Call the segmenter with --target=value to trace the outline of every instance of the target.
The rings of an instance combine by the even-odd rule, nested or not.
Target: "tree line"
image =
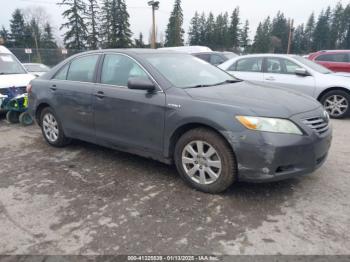
[[[253,39],[249,39],[249,21],[245,20],[243,23],[240,17],[239,8],[235,8],[231,15],[226,12],[215,17],[211,12],[207,15],[204,13],[198,15],[197,11],[191,21],[189,32],[189,43],[192,45],[201,45],[208,46],[216,50],[231,50],[244,53],[286,53],[288,48],[288,43],[290,31],[292,31],[291,53],[306,54],[319,50],[332,49],[350,49],[350,4],[344,6],[340,1],[333,9],[329,7],[322,11],[317,18],[313,12],[305,23],[292,27],[291,20],[286,17],[283,12],[278,12],[275,17],[268,17],[258,24],[255,35]]]
[[[239,7],[235,8],[231,13],[227,12],[215,16],[212,12],[205,14],[196,12],[191,20],[188,32],[188,44],[208,46],[215,50],[230,50],[242,53],[264,53],[268,52],[283,53],[287,52],[290,31],[294,34],[290,46],[293,53],[304,54],[323,49],[350,49],[350,4],[344,5],[340,2],[333,8],[329,7],[325,9],[316,17],[313,12],[305,23],[291,27],[291,20],[287,18],[283,12],[279,12],[273,17],[268,17],[259,23],[254,38],[250,39],[250,30],[249,21],[241,18]],[[125,0],[62,0],[57,4],[64,8],[62,15],[65,21],[60,27],[64,32],[63,41],[66,48],[80,50],[104,48],[150,47],[144,43],[144,37],[141,32],[136,39],[132,39],[132,34],[129,21],[130,17]],[[0,35],[9,47],[28,47],[57,48],[52,32],[52,26],[36,12],[24,12],[17,8],[12,15],[9,31],[4,26],[0,31]],[[174,0],[174,4],[165,33],[165,43],[158,43],[158,46],[180,46],[186,44],[183,26],[184,18],[180,0]]]

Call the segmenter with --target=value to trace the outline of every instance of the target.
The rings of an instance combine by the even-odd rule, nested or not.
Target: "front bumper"
[[[330,125],[328,131],[321,135],[310,129],[304,128],[307,134],[303,135],[280,134],[247,130],[239,136],[227,133],[225,134],[231,144],[236,155],[238,168],[238,180],[250,182],[267,182],[276,181],[309,174],[313,172],[320,167],[326,161],[330,147],[332,138],[332,129]]]

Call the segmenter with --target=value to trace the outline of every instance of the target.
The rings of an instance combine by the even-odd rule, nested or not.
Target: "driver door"
[[[313,96],[315,91],[315,80],[313,76],[300,76],[295,74],[295,70],[298,68],[301,68],[301,66],[288,59],[276,57],[266,57],[264,65],[264,85],[268,86],[290,90],[306,94],[306,95]]]
[[[163,149],[163,136],[165,116],[165,93],[159,90],[151,93],[144,90],[132,90],[127,88],[128,79],[131,77],[149,77],[143,68],[133,59],[123,54],[105,54],[102,64],[100,83],[94,90],[94,119],[96,136],[99,143],[115,147],[123,148],[128,151],[133,150],[140,150],[153,153],[161,153]]]

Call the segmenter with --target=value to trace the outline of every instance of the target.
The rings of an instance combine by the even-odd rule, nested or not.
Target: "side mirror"
[[[145,77],[130,77],[128,81],[128,87],[129,89],[140,90],[145,90],[150,92],[155,90],[156,89],[155,85],[149,78]]]
[[[302,77],[310,76],[310,75],[306,69],[302,68],[298,68],[295,70],[295,74],[299,76],[304,76]]]

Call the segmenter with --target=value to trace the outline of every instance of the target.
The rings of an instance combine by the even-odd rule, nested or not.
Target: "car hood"
[[[8,75],[0,75],[0,88],[4,88],[13,87],[13,86],[18,87],[27,86],[31,80],[32,80],[36,77],[30,74],[10,74]]]
[[[337,72],[333,74],[333,75],[345,77],[350,77],[350,73],[346,72]]]
[[[185,90],[193,99],[198,100],[223,104],[232,106],[241,110],[241,112],[246,112],[248,111],[258,116],[288,118],[296,114],[314,110],[320,107],[320,103],[311,97],[295,92],[259,85],[246,81],[236,83],[209,87],[185,89]]]

